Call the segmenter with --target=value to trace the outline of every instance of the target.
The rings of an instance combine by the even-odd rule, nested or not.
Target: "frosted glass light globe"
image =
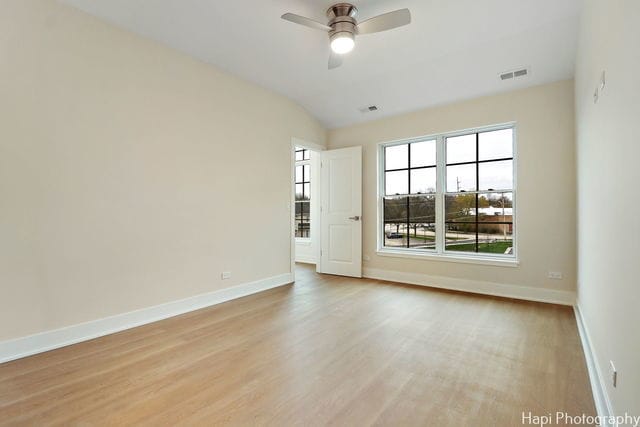
[[[355,43],[353,35],[349,33],[343,32],[344,33],[339,33],[336,37],[331,40],[331,49],[337,54],[345,54],[351,51],[354,47]]]

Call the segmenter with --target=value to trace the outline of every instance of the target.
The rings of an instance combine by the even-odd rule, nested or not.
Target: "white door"
[[[361,277],[362,271],[362,157],[361,147],[346,148],[321,152],[321,272],[324,273],[357,277]]]

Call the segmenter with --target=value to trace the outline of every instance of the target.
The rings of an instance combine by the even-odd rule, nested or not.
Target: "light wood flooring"
[[[596,415],[582,351],[572,308],[465,294],[369,280],[317,275],[310,266],[299,265],[296,283],[116,334],[0,365],[0,425],[275,425],[319,425],[520,426],[523,411],[541,415],[557,411]]]

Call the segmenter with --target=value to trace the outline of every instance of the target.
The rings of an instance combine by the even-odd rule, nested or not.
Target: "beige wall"
[[[371,257],[363,267],[506,284],[574,291],[576,282],[575,241],[575,194],[573,81],[564,81],[556,83],[429,109],[329,132],[329,149],[362,144],[364,167],[363,212],[364,254]],[[386,257],[376,255],[376,143],[418,136],[502,123],[517,121],[517,196],[518,224],[517,235],[520,264],[517,268]],[[563,272],[564,280],[548,280],[547,275],[549,270]]]
[[[640,208],[637,186],[640,179],[640,12],[640,3],[636,0],[589,0],[585,4],[582,20],[576,71],[576,106],[579,232],[578,247],[579,258],[578,291],[579,304],[593,344],[603,378],[615,413],[621,416],[625,411],[640,417],[640,334],[638,330],[640,301],[640,223],[637,218]],[[606,70],[606,85],[597,103],[593,103],[593,94],[603,70]],[[613,389],[609,374],[609,360],[613,360],[619,375],[618,386]]]
[[[290,101],[160,45],[108,25],[78,11],[49,0],[5,0],[0,15],[0,340],[8,339],[112,315],[288,272],[290,268],[289,212],[291,136],[323,144],[326,133],[316,120]],[[222,270],[233,271],[232,280],[222,282],[220,276]]]

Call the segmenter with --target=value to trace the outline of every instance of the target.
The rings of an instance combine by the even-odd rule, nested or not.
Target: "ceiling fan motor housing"
[[[332,29],[329,33],[330,41],[341,35],[341,33],[347,33],[352,39],[355,35],[357,22],[355,18],[357,14],[357,8],[349,3],[339,3],[330,7],[326,12],[327,16],[330,20],[328,24]]]

